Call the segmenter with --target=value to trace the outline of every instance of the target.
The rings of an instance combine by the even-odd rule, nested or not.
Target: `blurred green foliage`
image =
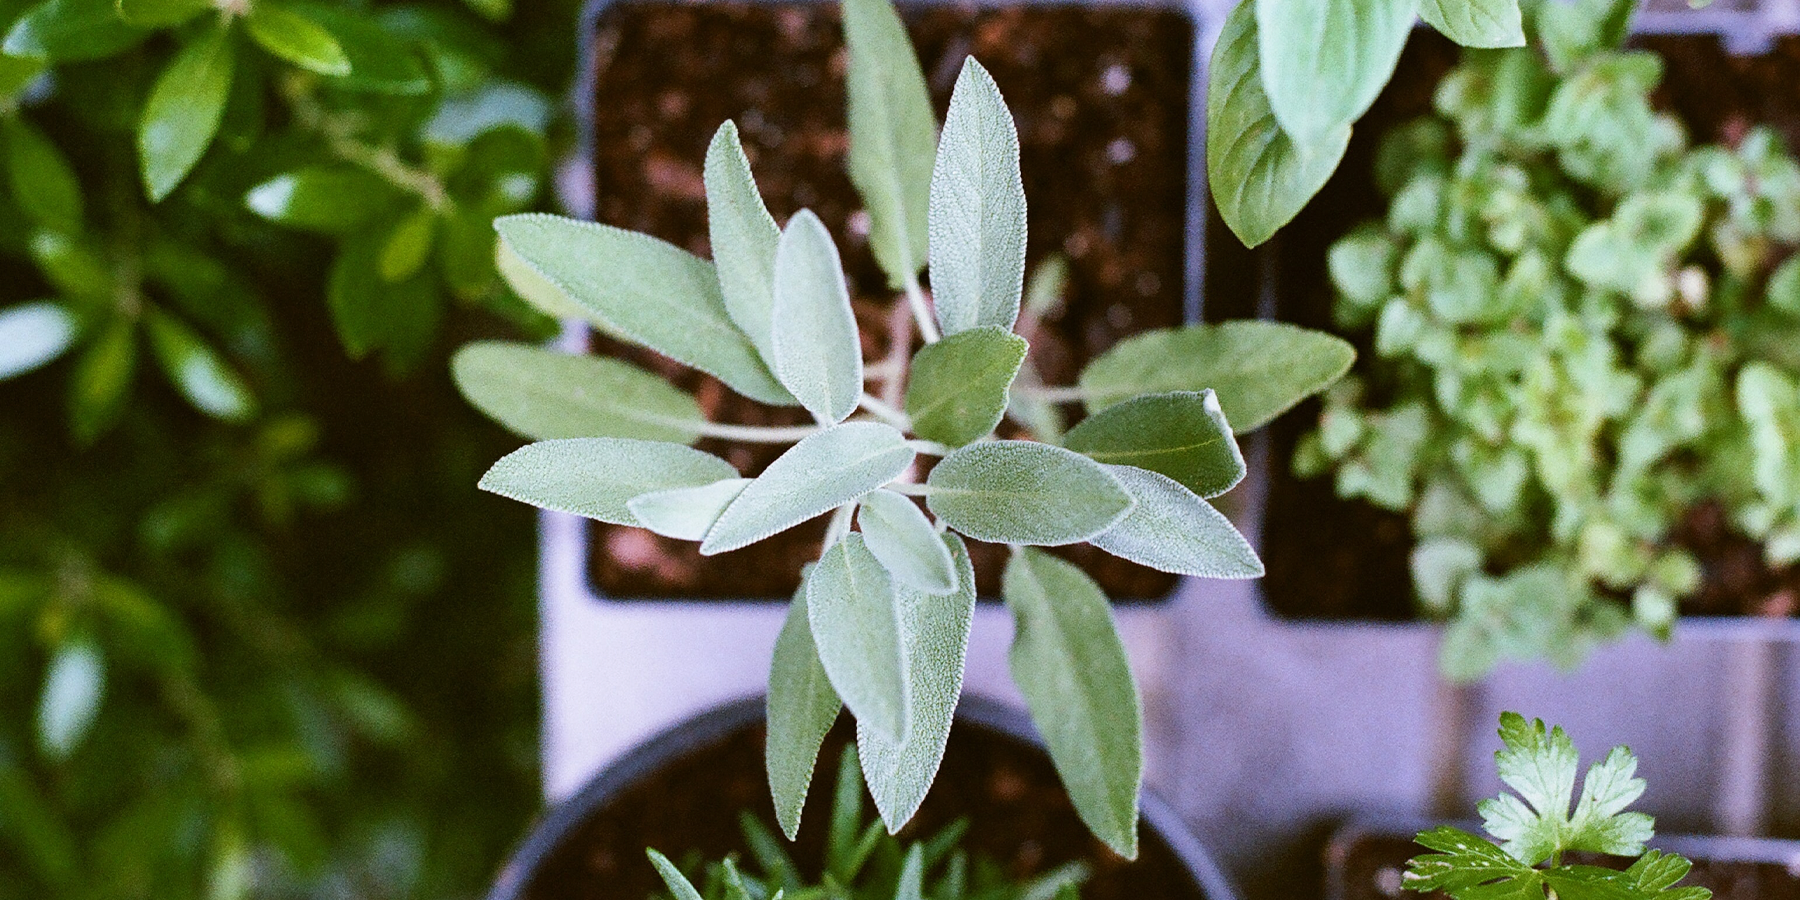
[[[1294,464],[1302,474],[1333,473],[1338,493],[1409,514],[1418,543],[1411,559],[1418,598],[1429,613],[1450,619],[1442,664],[1454,677],[1477,677],[1503,658],[1544,658],[1571,667],[1593,646],[1636,623],[1666,637],[1681,601],[1701,589],[1705,562],[1677,538],[1677,527],[1701,504],[1718,503],[1736,534],[1762,543],[1765,565],[1780,572],[1800,562],[1800,354],[1800,165],[1770,130],[1752,127],[1730,145],[1690,146],[1682,124],[1653,105],[1663,61],[1652,53],[1622,50],[1617,0],[1533,7],[1531,48],[1468,52],[1434,95],[1438,114],[1394,129],[1379,148],[1376,179],[1391,199],[1386,221],[1367,223],[1334,245],[1329,259],[1340,326],[1371,333],[1375,354],[1328,394],[1318,429],[1301,443]]]
[[[448,383],[445,347],[476,336],[543,337],[551,325],[508,295],[493,271],[493,216],[546,205],[548,162],[562,136],[552,110],[574,67],[576,3],[481,0],[373,4],[354,0],[0,0],[0,471],[0,847],[0,898],[425,898],[478,896],[536,805],[532,516],[468,488],[510,440],[464,407]]]

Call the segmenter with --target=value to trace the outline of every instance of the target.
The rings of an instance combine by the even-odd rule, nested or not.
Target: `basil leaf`
[[[204,12],[216,11],[217,7],[209,0],[117,0],[116,7],[118,17],[127,24],[142,28],[164,28],[182,24]]]
[[[931,182],[928,209],[930,268],[936,315],[946,336],[987,325],[1011,331],[1020,311],[1026,250],[1026,200],[1020,172],[1019,141],[1013,119],[991,75],[969,56],[958,79],[949,108]]]
[[[1367,110],[1392,75],[1418,12],[1418,0],[1254,0],[1262,85],[1276,120],[1305,154],[1335,147],[1341,134]]]
[[[1263,85],[1262,65],[1258,58],[1258,35],[1254,0],[1242,0],[1226,20],[1212,55],[1207,102],[1207,177],[1221,215],[1234,234],[1249,248],[1263,243],[1304,208],[1336,170],[1350,139],[1348,124],[1326,136],[1315,146],[1303,148],[1278,124]]]
[[[1015,635],[1009,657],[1012,673],[1081,820],[1112,849],[1128,859],[1136,858],[1138,799],[1142,778],[1142,713],[1133,677],[1106,598],[1096,584],[1075,565],[1026,547],[1013,555],[1004,572],[1003,597],[1015,620]]]
[[[543,441],[525,446],[498,461],[480,480],[480,489],[546,509],[571,513],[618,525],[641,526],[626,504],[642,494],[673,488],[701,486],[736,477],[738,472],[722,459],[680,444],[620,438],[579,438]]]
[[[1117,524],[1132,508],[1131,498],[1103,466],[1072,451],[1042,443],[1023,441],[994,441],[968,445],[936,464],[928,479],[927,503],[931,511],[961,533],[978,540],[998,543],[1056,545],[1085,541]]]
[[[1518,0],[1419,0],[1419,13],[1424,20],[1441,33],[1465,47],[1494,49],[1525,46],[1521,9]]]

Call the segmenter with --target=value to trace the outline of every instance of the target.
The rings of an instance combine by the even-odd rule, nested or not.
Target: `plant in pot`
[[[1426,613],[1449,620],[1441,664],[1453,678],[1476,678],[1504,658],[1546,658],[1569,667],[1633,623],[1666,638],[1682,602],[1778,615],[1792,612],[1794,565],[1800,556],[1794,439],[1800,368],[1788,348],[1800,330],[1800,167],[1771,130],[1750,127],[1729,145],[1691,146],[1680,123],[1651,103],[1663,66],[1655,54],[1622,49],[1631,3],[1533,6],[1533,47],[1471,54],[1440,83],[1436,114],[1390,131],[1378,151],[1376,181],[1391,199],[1385,219],[1360,226],[1331,247],[1334,321],[1374,346],[1356,373],[1327,393],[1317,429],[1301,440],[1292,463],[1302,476],[1331,475],[1338,494],[1406,515],[1416,542],[1409,560],[1418,600]]]
[[[1372,825],[1350,825],[1333,842],[1328,895],[1337,900],[1397,896],[1404,889],[1457,900],[1559,898],[1563,900],[1708,900],[1715,895],[1750,900],[1792,896],[1800,880],[1792,865],[1796,855],[1792,842],[1732,842],[1703,838],[1656,838],[1654,818],[1628,808],[1644,794],[1647,782],[1635,776],[1639,760],[1628,747],[1618,746],[1587,770],[1576,796],[1580,754],[1564,729],[1508,712],[1501,715],[1499,733],[1503,746],[1495,755],[1496,770],[1504,785],[1514,791],[1481,802],[1477,808],[1490,839],[1455,825],[1442,824],[1424,829],[1410,839],[1398,830]],[[1434,852],[1414,856],[1418,845]]]
[[[1026,211],[1013,121],[991,76],[971,58],[963,66],[940,140],[919,63],[892,6],[883,0],[850,0],[843,7],[848,54],[850,173],[868,213],[870,246],[917,328],[892,334],[886,362],[869,366],[836,245],[816,215],[802,209],[780,228],[766,210],[731,122],[714,135],[704,170],[713,262],[642,234],[548,215],[500,218],[501,268],[534,305],[714,376],[746,399],[805,410],[813,423],[778,428],[706,421],[691,396],[618,359],[562,356],[521,345],[476,344],[460,352],[454,368],[465,395],[494,418],[536,441],[502,460],[482,479],[482,488],[536,505],[699,543],[703,556],[742,548],[824,515],[830,522],[778,639],[769,683],[768,776],[782,830],[795,836],[822,737],[844,706],[856,717],[860,763],[883,820],[895,831],[917,811],[940,763],[957,701],[976,592],[967,539],[1008,546],[1002,592],[1016,623],[1012,670],[1082,820],[1117,853],[1134,856],[1142,763],[1138,696],[1103,593],[1083,571],[1041,549],[1083,543],[1164,571],[1203,577],[1255,578],[1262,565],[1228,520],[1206,501],[1235,486],[1245,470],[1232,428],[1255,428],[1340,377],[1353,356],[1344,341],[1289,326],[1252,322],[1152,331],[1125,342],[1090,364],[1072,388],[1042,387],[1017,328],[1035,312],[1022,304]],[[792,446],[754,477],[689,444],[703,437]],[[1065,431],[1047,424],[1055,402],[1080,402],[1089,415]]]

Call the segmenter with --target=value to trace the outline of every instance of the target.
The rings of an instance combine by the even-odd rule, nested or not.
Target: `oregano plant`
[[[912,818],[936,774],[956,707],[977,592],[967,539],[1011,546],[1002,592],[1017,625],[1010,663],[1081,818],[1118,853],[1135,857],[1142,726],[1138,694],[1105,595],[1086,573],[1043,549],[1088,541],[1118,556],[1173,573],[1214,578],[1256,578],[1263,568],[1249,544],[1208,501],[1238,484],[1245,467],[1233,430],[1255,428],[1341,377],[1354,357],[1348,344],[1330,336],[1263,321],[1199,325],[1140,334],[1092,361],[1074,386],[1046,386],[1033,367],[1019,320],[1043,315],[1054,284],[1040,283],[1025,303],[1026,206],[1014,123],[994,79],[972,58],[959,76],[940,137],[917,57],[889,0],[845,0],[851,174],[870,219],[871,248],[917,329],[892,334],[904,367],[867,367],[838,250],[819,218],[804,209],[779,224],[765,207],[733,124],[723,123],[708,150],[704,172],[713,262],[643,234],[543,214],[500,217],[501,268],[533,303],[708,374],[763,405],[804,408],[814,424],[777,428],[708,421],[694,397],[618,359],[571,358],[525,346],[481,342],[459,352],[453,367],[471,402],[534,442],[499,461],[480,482],[484,489],[538,506],[697,542],[703,556],[735,551],[822,516],[830,523],[777,642],[769,690],[769,778],[781,827],[794,836],[822,736],[844,706],[856,717],[862,772],[890,831]],[[754,477],[689,444],[701,438],[792,445]],[[1068,403],[1087,415],[1066,429]]]
[[[1418,834],[1417,843],[1435,852],[1412,858],[1402,883],[1417,892],[1441,891],[1455,900],[1708,900],[1713,892],[1699,886],[1678,886],[1693,865],[1681,856],[1645,848],[1655,831],[1652,816],[1626,809],[1646,791],[1645,781],[1635,776],[1638,760],[1628,747],[1620,746],[1589,768],[1575,797],[1580,755],[1562,727],[1547,728],[1544,722],[1508,712],[1501,715],[1499,732],[1504,748],[1495,754],[1499,778],[1515,792],[1484,801],[1477,806],[1486,830],[1498,843],[1454,826],[1440,826]],[[1637,858],[1624,870],[1572,862],[1566,857],[1572,853]]]
[[[1491,50],[1525,45],[1525,20],[1533,15],[1552,21],[1601,22],[1601,40],[1626,34],[1637,0],[1263,0],[1241,0],[1226,19],[1212,56],[1208,97],[1208,174],[1217,206],[1228,227],[1248,246],[1260,245],[1296,216],[1333,175],[1347,148],[1351,130],[1393,76],[1403,48],[1419,19],[1463,47]],[[1709,0],[1693,0],[1697,8]]]

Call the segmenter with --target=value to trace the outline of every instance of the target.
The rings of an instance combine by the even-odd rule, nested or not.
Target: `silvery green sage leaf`
[[[1138,467],[1168,476],[1202,497],[1212,498],[1233,488],[1246,473],[1245,461],[1213,390],[1199,392],[1181,391],[1145,395],[1108,407],[1083,420],[1066,435],[1063,446],[1103,463]]]
[[[662,536],[688,541],[701,541],[725,510],[743,491],[751,479],[733,478],[702,486],[675,488],[643,494],[628,501],[627,508],[644,527]]]
[[[1079,379],[1091,413],[1144,393],[1214,389],[1228,421],[1240,434],[1259,428],[1309,396],[1336,382],[1347,372],[1356,355],[1352,345],[1334,336],[1281,323],[1258,321],[1234,321],[1211,325],[1197,325],[1146,332],[1119,343],[1088,365]]]
[[[882,423],[850,422],[837,425],[803,439],[766,468],[726,510],[702,543],[700,553],[710,555],[731,551],[769,537],[858,498],[892,481],[911,465],[916,455],[899,431]]]
[[[519,258],[579,307],[602,329],[719,378],[737,392],[756,401],[776,405],[792,404],[792,397],[774,378],[749,340],[727,314],[713,265],[654,237],[588,222],[542,214],[504,216],[494,223],[501,238]]]
[[[922,347],[914,357],[905,399],[905,409],[917,436],[957,448],[991,434],[1005,414],[1011,385],[1019,373],[1028,350],[1025,339],[998,327],[983,327],[958,333]]]
[[[1020,172],[1019,142],[1013,119],[992,77],[972,56],[966,59],[951,100],[931,182],[929,202],[930,268],[936,315],[945,336],[987,325],[1011,331],[1020,311],[1026,247],[1026,200]]]
[[[877,808],[890,833],[898,831],[916,813],[937,773],[962,689],[967,647],[975,606],[974,571],[963,541],[955,534],[941,536],[956,561],[958,591],[948,597],[927,594],[897,584],[896,591],[911,680],[912,715],[907,733],[896,743],[858,722],[858,747],[864,774]]]
[[[704,172],[710,242],[726,310],[767,362],[773,365],[774,278],[776,251],[782,233],[761,198],[734,122],[728,120],[718,129],[707,151]]]
[[[1263,566],[1251,546],[1226,517],[1186,487],[1163,474],[1129,466],[1107,466],[1134,499],[1134,508],[1120,523],[1090,540],[1093,545],[1114,555],[1165,572],[1206,578],[1229,579],[1259,578],[1264,574]]]
[[[937,531],[912,499],[887,490],[878,490],[865,496],[860,503],[858,523],[869,550],[897,581],[925,593],[939,595],[951,593],[958,588],[953,559]]]
[[[860,339],[838,251],[823,223],[809,210],[803,209],[790,220],[779,240],[774,262],[773,337],[774,369],[782,384],[820,421],[833,424],[844,421],[857,407],[863,382]]]
[[[61,356],[72,343],[76,335],[76,322],[62,305],[46,302],[24,304],[0,310],[0,381],[38,368]]]
[[[657,376],[619,360],[603,356],[565,354],[516,343],[485,341],[463,346],[452,359],[453,379],[464,397],[486,415],[522,436],[538,440],[579,437],[623,437],[691,444],[698,436],[703,414],[694,398]]]
[[[1303,149],[1278,124],[1263,87],[1254,0],[1242,0],[1226,20],[1212,55],[1207,102],[1207,176],[1223,219],[1245,246],[1257,247],[1293,218],[1331,177],[1348,145],[1351,130],[1347,124],[1331,134],[1320,145]]]
[[[820,746],[843,706],[821,664],[811,630],[804,582],[791,601],[784,625],[776,640],[768,685],[767,709],[766,766],[778,822],[789,840],[796,839]],[[810,580],[813,569],[809,568],[805,579]]]
[[[1004,599],[1015,620],[1015,635],[1009,657],[1012,673],[1078,813],[1094,834],[1127,859],[1136,858],[1138,799],[1142,776],[1142,716],[1134,680],[1107,601],[1098,586],[1076,566],[1041,551],[1023,547],[1008,561],[1003,580]]]
[[[927,209],[937,144],[937,123],[922,70],[900,18],[889,0],[845,0],[841,9],[848,56],[847,84],[850,176],[871,217],[870,248],[895,289],[915,277],[928,258]]]
[[[1341,134],[1367,110],[1392,75],[1418,12],[1418,0],[1254,0],[1262,85],[1279,125],[1306,155],[1335,147]]]
[[[596,325],[600,325],[589,312],[577,304],[559,287],[546,278],[521,257],[503,240],[495,241],[495,267],[510,289],[529,305],[546,315],[559,319],[585,319]]]
[[[653,849],[647,849],[646,854],[666,886],[675,900],[704,900],[703,896],[678,868],[664,855]]]
[[[912,706],[909,670],[894,583],[883,566],[867,548],[861,534],[850,533],[826,551],[806,579],[806,605],[819,659],[830,679],[832,687],[860,724],[892,740],[899,740],[909,724]]]
[[[1492,49],[1523,46],[1525,41],[1519,0],[1420,0],[1419,11],[1421,17],[1441,33],[1465,47]]]
[[[974,539],[997,543],[1058,545],[1085,541],[1117,524],[1132,508],[1132,499],[1112,474],[1094,460],[1062,448],[1030,441],[994,441],[967,445],[939,462],[928,477],[927,503],[932,512],[958,531]]]
[[[665,489],[706,485],[738,476],[738,472],[722,459],[681,444],[621,438],[579,438],[542,441],[525,446],[498,461],[480,480],[481,489],[545,509],[572,513],[616,525],[642,526],[626,505],[634,497]]]

